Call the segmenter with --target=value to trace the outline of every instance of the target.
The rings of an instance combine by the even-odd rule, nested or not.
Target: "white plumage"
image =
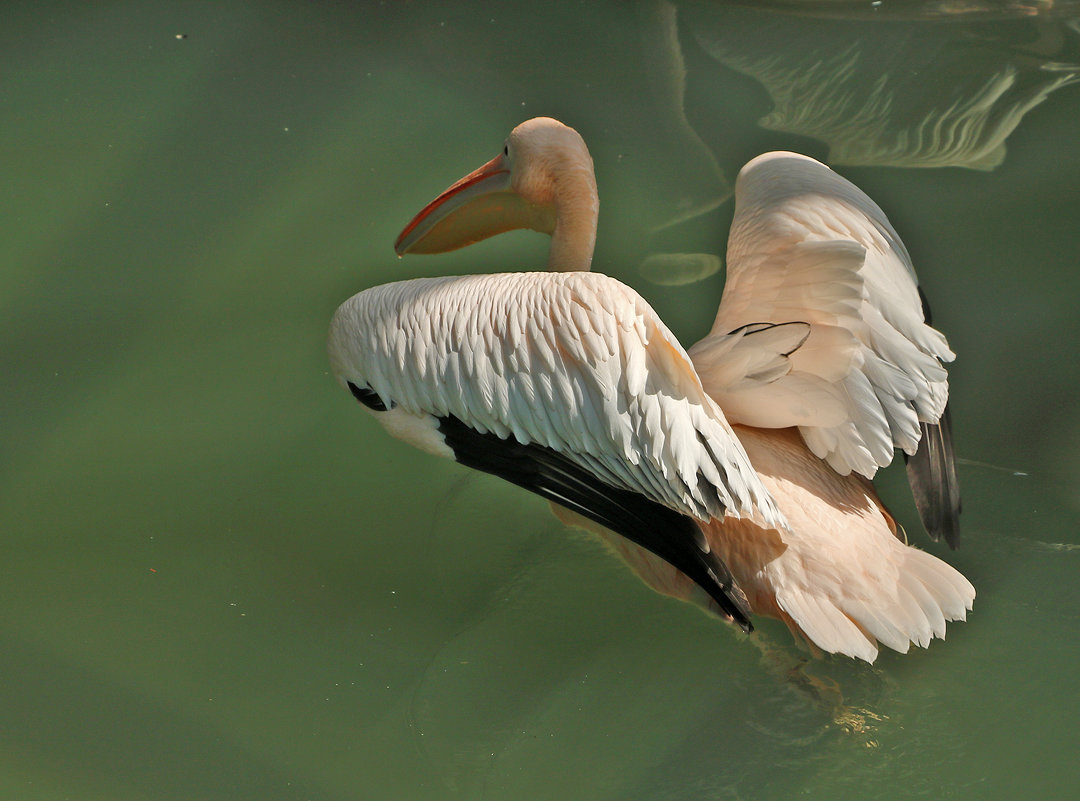
[[[729,244],[727,281],[713,330],[687,354],[640,295],[612,278],[589,272],[598,207],[590,157],[576,131],[541,117],[517,126],[501,155],[457,183],[421,211],[398,238],[397,251],[439,252],[515,227],[532,227],[552,234],[549,268],[568,272],[518,273],[405,281],[363,291],[342,305],[331,324],[330,354],[335,374],[396,435],[430,451],[500,474],[567,507],[559,517],[600,533],[658,591],[702,605],[745,625],[744,610],[780,618],[799,636],[823,650],[874,661],[879,642],[900,652],[945,634],[945,621],[963,619],[975,596],[971,583],[944,562],[904,543],[867,479],[900,448],[928,465],[913,482],[923,494],[941,492],[934,513],[951,519],[944,532],[953,535],[958,505],[947,426],[939,428],[948,393],[944,362],[954,358],[943,336],[926,324],[910,257],[882,211],[856,187],[814,160],[792,153],[768,153],[746,164],[736,184],[736,213]],[[521,477],[520,464],[474,450],[511,448],[510,442],[525,446],[513,459],[539,459],[555,476],[554,486]],[[474,433],[450,443],[444,432],[450,430]],[[563,486],[585,491],[562,503]],[[591,514],[593,500],[616,514]],[[922,432],[934,432],[930,450]]]
[[[775,152],[756,157],[743,168],[736,182],[736,210],[729,241],[725,289],[711,333],[690,350],[707,388],[733,422],[771,428],[797,425],[811,450],[843,475],[853,470],[869,478],[893,460],[894,447],[913,455],[919,445],[920,423],[940,420],[948,397],[947,374],[941,363],[955,358],[944,337],[926,323],[909,254],[882,210],[854,185],[813,159],[795,153]],[[734,382],[713,365],[712,348],[725,349],[727,336],[744,325],[763,322],[805,322],[811,327],[806,342],[791,354],[788,374],[776,380]],[[821,419],[808,415],[803,399],[812,392]],[[755,338],[746,336],[747,348]]]
[[[340,307],[331,323],[329,349],[332,367],[341,382],[372,388],[386,406],[420,418],[453,416],[474,430],[554,449],[612,485],[639,493],[672,509],[704,521],[727,514],[753,517],[773,527],[784,523],[715,402],[706,395],[685,351],[643,299],[634,290],[602,274],[580,273],[519,273],[409,280],[360,292]]]

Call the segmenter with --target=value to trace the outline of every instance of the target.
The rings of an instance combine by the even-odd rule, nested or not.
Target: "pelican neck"
[[[555,224],[551,234],[548,269],[554,271],[589,271],[594,251],[598,216],[598,195],[590,158],[588,165],[563,172],[556,181],[555,194]]]

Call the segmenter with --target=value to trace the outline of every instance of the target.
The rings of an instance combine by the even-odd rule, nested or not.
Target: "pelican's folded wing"
[[[793,153],[775,152],[756,157],[740,172],[736,188],[736,210],[728,247],[727,282],[712,332],[689,351],[704,383],[732,421],[762,427],[798,426],[809,448],[843,475],[853,470],[867,477],[892,461],[895,447],[915,455],[924,429],[941,421],[948,397],[947,373],[942,364],[955,358],[943,335],[927,324],[911,260],[904,245],[880,208],[857,187],[815,160]],[[771,345],[775,358],[787,359],[786,369],[774,369],[764,381],[734,374],[731,363],[754,361],[740,351],[759,351]],[[766,324],[807,323],[810,332],[790,350],[766,341]],[[951,469],[938,469],[939,475],[956,474]],[[938,448],[934,461],[945,458]]]
[[[376,395],[387,427],[425,447],[506,477],[586,515],[601,522],[606,509],[632,496],[699,521],[731,515],[750,516],[771,528],[785,523],[716,403],[705,392],[687,354],[645,301],[622,283],[597,273],[513,273],[404,281],[364,291],[341,306],[331,326],[329,353],[335,374],[371,407]],[[700,583],[722,582],[726,570],[710,550],[695,524],[693,549],[663,540],[688,536],[682,529],[654,531],[642,541],[645,524],[615,529],[674,564]],[[500,454],[485,454],[480,451],[498,441],[505,443]],[[698,565],[672,557],[697,550]],[[535,462],[525,471],[521,459]]]

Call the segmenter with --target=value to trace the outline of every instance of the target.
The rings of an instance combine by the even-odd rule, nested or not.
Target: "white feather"
[[[671,508],[702,520],[726,515],[752,516],[773,527],[785,524],[715,402],[704,391],[686,353],[644,300],[625,285],[597,273],[517,273],[412,280],[376,287],[357,294],[340,307],[332,320],[329,344],[331,364],[340,381],[370,387],[387,403],[411,415],[453,416],[477,430],[551,447],[612,483],[643,494]],[[440,320],[439,328],[425,321]]]
[[[810,448],[843,475],[853,470],[869,477],[892,460],[895,447],[914,452],[921,434],[919,421],[937,422],[948,397],[947,375],[941,364],[955,358],[944,337],[925,323],[912,262],[903,244],[881,209],[858,188],[817,161],[794,153],[776,152],[757,157],[743,168],[736,183],[736,211],[729,240],[727,283],[711,334],[690,350],[707,389],[734,422],[761,427],[799,426]],[[752,323],[782,323],[807,322],[812,331],[805,345],[789,355],[786,375],[759,383],[712,368],[707,354],[734,330]],[[807,421],[805,410],[784,402],[766,402],[804,391],[809,384],[843,404],[843,420],[835,420],[836,403],[823,405],[823,417]]]

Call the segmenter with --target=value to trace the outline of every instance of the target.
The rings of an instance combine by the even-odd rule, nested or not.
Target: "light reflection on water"
[[[4,420],[0,436],[3,603],[0,607],[0,789],[7,798],[832,798],[1062,798],[1075,786],[1076,533],[1079,428],[1075,422],[1077,147],[1077,10],[1069,3],[998,3],[1003,13],[950,20],[844,18],[844,3],[804,5],[807,16],[772,15],[718,4],[249,4],[228,5],[8,4],[0,54],[8,163],[0,287]],[[335,305],[360,288],[397,278],[543,264],[545,240],[523,232],[438,258],[395,260],[391,240],[420,204],[496,148],[513,124],[541,113],[561,118],[585,134],[597,165],[602,205],[596,267],[636,286],[687,343],[708,328],[723,281],[708,258],[724,253],[732,178],[746,158],[775,147],[828,156],[885,208],[910,248],[939,324],[960,356],[951,374],[965,508],[961,550],[939,553],[973,580],[979,592],[972,617],[926,651],[883,655],[873,667],[841,659],[805,660],[781,625],[766,621],[747,639],[690,608],[655,596],[587,536],[564,530],[538,499],[411,451],[375,429],[326,374],[324,330]],[[670,254],[696,256],[702,281],[678,285],[651,284],[638,267]],[[883,477],[883,492],[910,532],[919,531],[900,472]]]

